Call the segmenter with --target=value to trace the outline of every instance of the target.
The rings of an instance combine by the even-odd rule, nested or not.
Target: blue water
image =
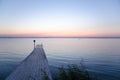
[[[34,39],[38,42],[35,43],[38,44],[42,43],[48,59],[50,67],[51,66],[58,67],[62,65],[73,64],[79,64],[82,58],[84,60],[84,64],[86,68],[92,76],[96,77],[99,80],[120,80],[120,43],[120,39],[102,39],[86,38],[0,38],[0,80],[4,80],[5,77],[10,74],[23,59],[25,59],[26,56],[30,54],[30,53],[33,49],[33,39]]]

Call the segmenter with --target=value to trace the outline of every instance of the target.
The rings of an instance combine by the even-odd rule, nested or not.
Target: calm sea
[[[73,64],[79,64],[82,58],[84,60],[84,64],[86,68],[92,76],[94,76],[99,80],[120,80],[120,39],[102,39],[86,38],[0,38],[0,80],[4,80],[5,77],[11,73],[22,60],[26,58],[25,57],[29,55],[33,49],[33,41],[34,39],[36,40],[36,44],[43,44],[49,63],[49,65],[56,67],[58,67],[62,65]]]

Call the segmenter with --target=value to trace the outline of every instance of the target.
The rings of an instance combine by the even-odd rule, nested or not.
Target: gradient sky
[[[0,36],[25,36],[43,37],[48,36],[56,37],[73,36],[83,36],[87,37],[94,36],[99,36],[97,37],[104,36],[120,36],[120,0],[0,0]]]

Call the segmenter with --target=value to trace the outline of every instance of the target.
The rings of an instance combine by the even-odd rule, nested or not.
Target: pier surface
[[[52,80],[51,74],[49,68],[47,59],[42,45],[37,45],[34,49],[32,53],[24,60],[23,60],[19,66],[5,79],[7,80]]]

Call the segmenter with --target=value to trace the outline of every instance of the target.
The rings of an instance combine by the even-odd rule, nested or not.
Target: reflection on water
[[[0,80],[11,72],[26,56],[30,54],[30,53],[33,49],[33,39],[36,39],[37,43],[36,41],[37,44],[43,43],[46,54],[48,58],[49,64],[53,66],[57,66],[57,67],[61,65],[72,64],[72,63],[77,64],[79,64],[82,57],[84,60],[84,62],[86,67],[89,71],[90,73],[94,73],[98,78],[100,80],[120,80],[120,60],[119,62],[120,56],[120,39],[86,39],[80,38],[82,39],[72,38],[0,38]]]

